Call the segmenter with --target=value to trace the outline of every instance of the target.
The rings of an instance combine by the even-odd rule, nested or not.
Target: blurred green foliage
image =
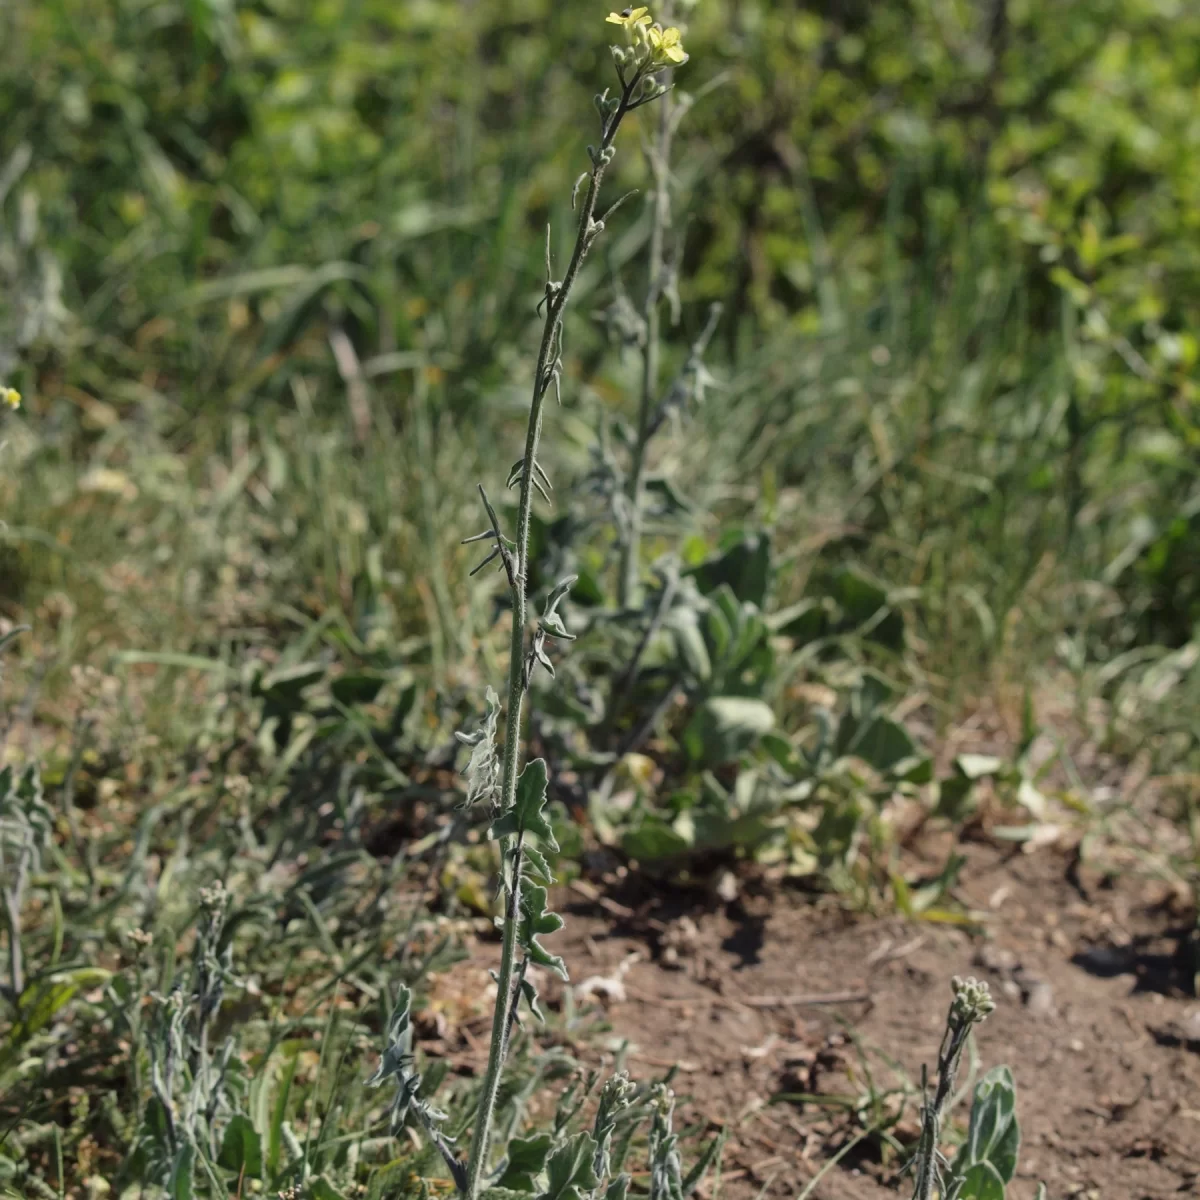
[[[283,276],[221,289],[212,280],[280,266],[356,265],[329,281],[325,307],[364,324],[372,340],[404,347],[414,334],[400,298],[436,300],[448,333],[475,372],[510,318],[503,297],[520,286],[586,106],[586,89],[602,76],[600,18],[538,0],[459,4],[202,0],[26,0],[6,6],[0,96],[11,117],[3,133],[5,160],[23,142],[36,150],[23,182],[38,195],[46,237],[67,277],[70,306],[94,333],[129,339],[155,317],[169,320],[150,340],[162,369],[194,372],[226,322],[215,301],[238,289],[260,300]],[[894,257],[937,260],[964,221],[996,222],[1031,286],[1041,327],[1057,325],[1059,288],[1080,304],[1100,340],[1122,340],[1166,390],[1195,364],[1200,261],[1200,108],[1195,68],[1200,15],[1182,0],[956,0],[890,0],[889,4],[706,3],[692,13],[693,88],[726,79],[696,115],[697,219],[689,247],[693,297],[735,299],[736,329],[800,318],[802,328],[838,321],[851,297],[874,301]],[[1109,404],[1131,397],[1085,372],[1081,385]],[[194,322],[177,314],[200,304]]]
[[[916,607],[912,648],[930,670],[1035,653],[1069,638],[1071,664],[1109,659],[1145,642],[1187,645],[1200,612],[1193,565],[1200,553],[1197,390],[1200,224],[1200,12],[1181,0],[909,0],[844,4],[702,1],[689,12],[687,88],[701,96],[685,127],[677,181],[690,215],[680,274],[683,318],[671,335],[681,353],[714,299],[726,303],[714,364],[725,385],[695,430],[712,454],[679,474],[709,549],[729,518],[773,524],[786,553],[780,604],[856,561]],[[471,456],[521,407],[547,220],[559,253],[570,234],[569,190],[591,89],[607,78],[603,13],[530,0],[445,3],[380,0],[15,0],[0,13],[0,101],[10,117],[0,134],[0,366],[25,393],[45,439],[40,454],[126,469],[142,447],[184,452],[189,471],[230,445],[230,415],[248,414],[261,461],[284,462],[288,437],[342,446],[349,413],[357,444],[383,428],[413,487],[381,482],[387,455],[360,471],[358,450],[305,476],[350,515],[326,539],[340,564],[324,599],[352,608],[419,543],[429,590],[420,619],[455,624],[441,548]],[[585,274],[567,344],[568,393],[628,411],[630,382],[582,313],[611,299],[613,272],[638,258],[649,223],[634,209]],[[565,424],[580,475],[594,414],[584,405]],[[645,170],[632,152],[617,162],[620,184],[641,185]],[[47,511],[33,493],[13,515],[44,530]],[[43,569],[25,560],[4,567],[18,583]],[[442,632],[450,659],[466,639]]]

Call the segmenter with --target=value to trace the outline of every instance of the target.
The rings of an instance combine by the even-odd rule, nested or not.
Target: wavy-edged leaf
[[[543,1132],[528,1138],[514,1138],[507,1147],[507,1160],[502,1174],[496,1185],[497,1189],[506,1189],[519,1194],[527,1194],[536,1191],[536,1178],[543,1170],[553,1147],[554,1140],[551,1134]]]
[[[539,936],[556,932],[563,927],[563,920],[559,915],[547,909],[547,889],[536,884],[526,883],[521,894],[521,917],[518,928],[518,941],[529,957],[530,961],[553,971],[565,981],[568,977],[564,960],[559,956],[551,954],[538,941]]]
[[[538,1200],[581,1200],[600,1184],[593,1167],[597,1144],[589,1132],[581,1132],[567,1139],[552,1153],[547,1163],[547,1187]]]
[[[538,757],[527,763],[518,781],[516,796],[512,807],[493,822],[489,830],[489,837],[494,840],[522,834],[534,834],[552,852],[557,853],[559,849],[551,824],[544,810],[547,802],[548,775],[545,760]]]

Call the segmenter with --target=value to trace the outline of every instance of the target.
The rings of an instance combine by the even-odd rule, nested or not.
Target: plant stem
[[[4,888],[4,906],[9,943],[9,981],[11,994],[14,1004],[19,1000],[24,990],[24,977],[22,947],[21,906],[29,869],[29,847],[23,847],[20,853],[13,886]]]
[[[595,155],[580,215],[575,246],[562,283],[556,286],[547,280],[547,310],[533,386],[519,494],[515,566],[511,574],[512,616],[506,729],[501,788],[501,812],[507,812],[515,802],[521,751],[520,735],[523,699],[526,687],[525,632],[527,617],[527,575],[529,535],[536,457],[540,442],[545,398],[556,369],[564,310],[584,257],[598,232],[595,223],[595,209],[610,147],[632,96],[635,80],[623,88],[620,105],[603,126],[601,142]],[[466,1195],[469,1200],[478,1198],[489,1152],[493,1119],[508,1038],[520,910],[521,872],[515,835],[501,840],[501,873],[509,875],[506,887],[507,898],[488,1064],[479,1101],[468,1166]]]
[[[970,1026],[967,1022],[956,1024],[952,1019],[948,1025],[939,1055],[937,1087],[932,1103],[927,1102],[919,1151],[914,1200],[931,1200],[939,1177],[937,1156],[944,1110],[952,1090]]]
[[[670,221],[669,196],[669,156],[674,124],[672,119],[673,101],[670,91],[660,101],[658,134],[646,152],[654,182],[652,220],[649,251],[649,274],[643,316],[645,325],[638,427],[626,492],[629,503],[628,526],[622,547],[620,573],[619,604],[624,609],[640,604],[640,550],[646,454],[652,416],[658,392],[660,319],[659,309],[665,273],[663,250],[666,230]]]

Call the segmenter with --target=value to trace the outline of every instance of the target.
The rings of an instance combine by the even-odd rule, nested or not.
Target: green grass
[[[0,1025],[0,1185],[39,1195],[88,1194],[82,1180],[136,1167],[156,1000],[193,961],[201,889],[220,877],[233,892],[233,974],[255,983],[237,999],[238,1081],[282,1187],[296,1167],[383,1190],[381,1169],[405,1148],[384,1137],[382,1101],[359,1086],[399,985],[426,986],[488,903],[489,850],[458,844],[455,732],[478,718],[484,684],[500,679],[509,618],[497,586],[469,578],[479,478],[500,498],[496,447],[520,442],[537,334],[544,227],[563,261],[588,90],[610,69],[595,21],[538,0],[447,6],[363,1],[312,5],[39,1],[0,14],[0,98],[12,118],[0,136],[0,379],[25,393],[24,410],[0,417],[0,627],[31,625],[4,652],[3,762],[39,762],[55,831],[25,893],[23,939],[38,1021],[9,1008]],[[686,87],[699,97],[677,140],[672,182],[682,243],[678,324],[663,322],[663,376],[679,370],[717,300],[725,310],[706,357],[712,381],[652,442],[645,559],[699,598],[650,638],[618,612],[620,547],[606,490],[637,426],[642,364],[612,319],[617,279],[640,296],[654,220],[641,196],[626,205],[579,277],[566,329],[563,405],[554,419],[556,506],[534,505],[531,564],[535,592],[569,570],[586,580],[570,600],[582,637],[539,703],[541,750],[582,779],[591,833],[556,810],[565,872],[590,836],[651,868],[686,873],[706,854],[749,853],[863,907],[927,911],[949,905],[955,867],[919,894],[897,875],[884,815],[894,793],[916,795],[951,822],[970,809],[971,783],[960,766],[934,771],[915,728],[943,733],[986,696],[1029,732],[1071,708],[1109,752],[1141,755],[1183,795],[1199,767],[1197,326],[1195,18],[1161,0],[1074,1],[1053,14],[1010,0],[996,25],[923,0],[850,8],[835,21],[806,6],[703,3],[692,14]],[[519,1078],[555,1078],[566,1068],[551,1040],[524,1048]],[[475,1099],[470,1081],[446,1082],[452,1124],[465,1125]],[[632,150],[615,164],[614,193],[652,181]],[[1009,803],[1028,773],[1018,745],[997,772]],[[607,800],[633,779],[639,798],[623,816]],[[667,590],[647,573],[648,613]],[[1196,887],[1195,860],[1170,866]]]

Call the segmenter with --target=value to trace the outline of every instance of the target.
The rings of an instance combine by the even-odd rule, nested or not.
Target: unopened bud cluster
[[[229,895],[222,881],[217,880],[210,886],[201,888],[199,892],[199,898],[202,907],[212,913],[222,913],[228,902]]]
[[[988,984],[971,977],[965,979],[955,976],[951,982],[954,995],[951,1012],[953,1018],[967,1025],[982,1023],[995,1009],[996,1005],[990,994]]]

